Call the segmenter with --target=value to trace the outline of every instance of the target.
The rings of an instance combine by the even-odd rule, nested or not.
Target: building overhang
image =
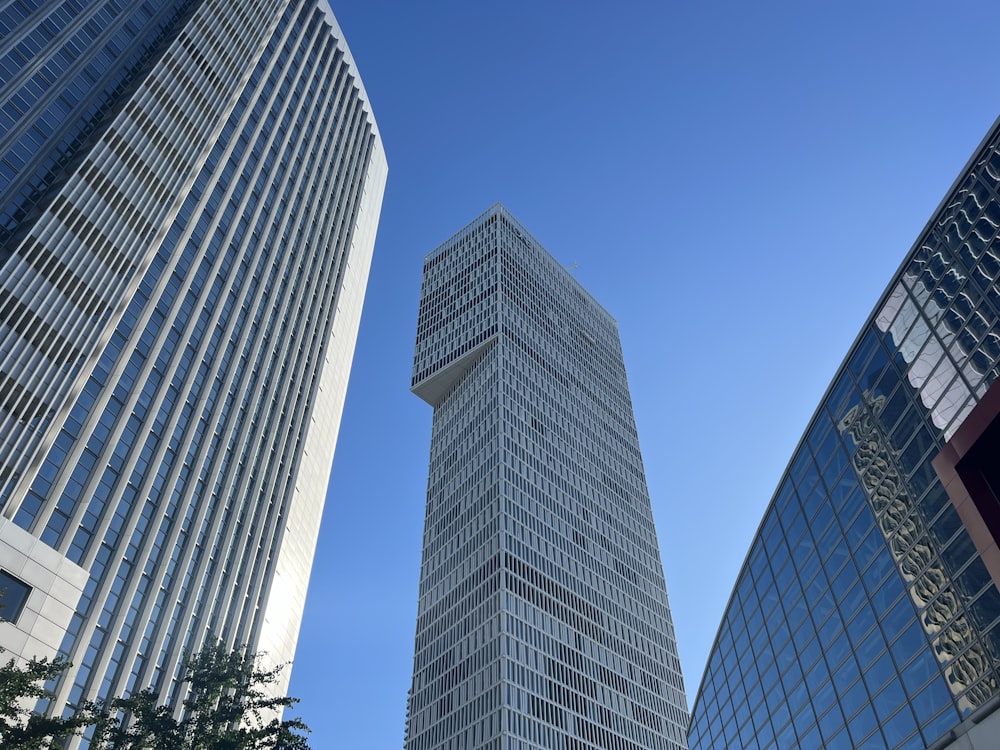
[[[496,339],[494,335],[474,347],[450,363],[410,388],[413,393],[435,408],[441,403],[444,398],[466,373],[475,366]]]

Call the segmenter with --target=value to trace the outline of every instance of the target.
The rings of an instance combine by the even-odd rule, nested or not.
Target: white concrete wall
[[[931,750],[997,750],[1000,746],[1000,701],[997,696],[995,696],[968,717],[960,724],[930,746]]]
[[[32,587],[26,603],[16,622],[0,622],[0,646],[7,651],[1,657],[5,662],[12,657],[25,661],[33,657],[52,658],[57,654],[88,577],[86,571],[63,556],[58,552],[5,518],[0,517],[0,568]]]

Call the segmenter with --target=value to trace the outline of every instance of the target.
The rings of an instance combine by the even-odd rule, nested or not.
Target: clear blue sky
[[[333,0],[333,7],[363,76],[388,154],[389,178],[355,361],[290,692],[298,697],[316,749],[362,750],[401,747],[411,670],[431,409],[408,391],[422,257],[498,199],[556,256],[619,321],[689,699],[693,701],[723,610],[764,509],[818,401],[890,276],[1000,110],[995,32],[1000,26],[1000,5],[986,1],[951,5],[927,0],[751,2],[432,1]]]

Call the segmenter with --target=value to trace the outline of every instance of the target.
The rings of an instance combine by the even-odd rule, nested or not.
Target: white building
[[[284,662],[293,656],[361,311],[387,171],[380,136],[350,52],[324,0],[216,0],[68,3],[46,0],[32,10],[22,2],[0,8],[0,448],[0,569],[7,586],[20,595],[4,604],[9,622],[0,624],[0,645],[25,658],[63,651],[75,665],[58,687],[58,703],[114,696],[151,685],[165,696],[176,690],[179,661],[212,633],[228,644],[246,644]]]
[[[407,750],[526,750],[538,748],[569,750],[675,750],[686,746],[687,709],[667,595],[616,323],[502,206],[495,206],[425,258],[412,388],[434,411],[412,688],[408,706]]]

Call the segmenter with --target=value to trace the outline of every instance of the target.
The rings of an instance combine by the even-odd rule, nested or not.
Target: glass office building
[[[687,709],[677,650],[616,323],[502,206],[496,205],[425,258],[411,389],[434,408],[412,689],[408,707],[406,750],[677,750],[686,746]]]
[[[689,731],[691,749],[751,748],[758,750],[797,748],[995,748],[1000,726],[1000,562],[999,483],[1000,386],[995,384],[1000,365],[1000,126],[995,125],[941,204],[887,288],[826,393],[786,470],[741,570],[699,688]]]
[[[325,0],[88,0],[18,0],[0,5],[0,569],[23,596],[15,621],[0,624],[0,644],[22,657],[63,651],[74,665],[56,689],[58,704],[118,695],[150,685],[170,695],[184,652],[199,648],[208,633],[288,661],[294,651],[368,274],[386,175],[380,136],[350,52]]]

